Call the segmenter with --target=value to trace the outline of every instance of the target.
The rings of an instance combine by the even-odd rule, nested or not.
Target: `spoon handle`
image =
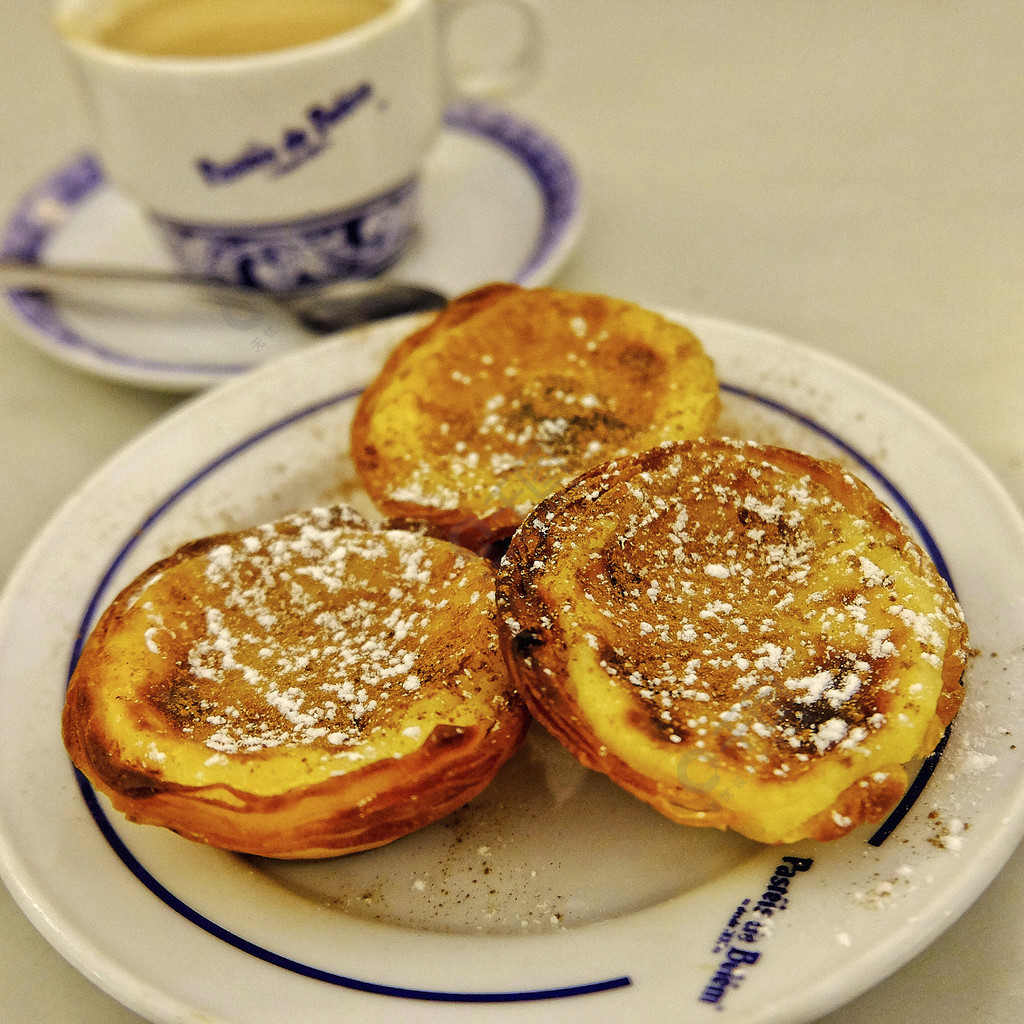
[[[287,292],[266,292],[195,275],[154,269],[36,264],[32,262],[0,259],[0,288],[56,291],[66,295],[70,293],[89,300],[110,301],[112,291],[117,304],[143,301],[142,291],[153,286],[188,290],[192,297],[213,300],[219,308],[263,314],[287,314],[308,332],[321,335],[404,314],[442,308],[448,298],[434,289],[417,284],[384,278],[335,282]],[[131,294],[126,297],[125,286],[131,286]]]
[[[8,289],[47,290],[67,291],[108,286],[115,287],[129,285],[158,286],[197,290],[207,295],[222,299],[230,297],[251,308],[266,310],[277,305],[274,299],[254,289],[247,289],[214,279],[178,272],[144,268],[123,268],[114,266],[56,265],[9,259],[0,259],[0,287]]]
[[[208,287],[219,292],[240,290],[237,286],[196,275],[144,268],[122,268],[114,266],[58,265],[10,259],[0,259],[0,285],[9,288],[40,288],[77,282],[94,283],[129,284],[133,283],[179,285],[193,287]]]

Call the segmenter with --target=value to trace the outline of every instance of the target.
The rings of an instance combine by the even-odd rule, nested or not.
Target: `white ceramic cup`
[[[382,14],[344,33],[290,48],[248,55],[213,57],[152,57],[115,49],[96,41],[107,21],[127,0],[60,0],[54,20],[81,87],[97,153],[111,183],[148,213],[179,264],[191,272],[266,289],[286,289],[314,282],[375,275],[397,260],[415,230],[417,181],[424,161],[439,134],[445,104],[479,90],[454,72],[447,45],[457,16],[472,6],[483,12],[496,4],[514,11],[519,23],[520,49],[504,65],[475,75],[491,96],[518,90],[537,76],[541,47],[539,13],[529,0],[397,0]]]

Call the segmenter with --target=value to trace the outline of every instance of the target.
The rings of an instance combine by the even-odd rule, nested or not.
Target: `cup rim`
[[[138,54],[108,46],[90,37],[86,29],[80,33],[74,29],[78,11],[87,0],[58,0],[51,13],[51,22],[60,41],[83,57],[115,67],[147,73],[203,73],[216,74],[234,71],[285,65],[320,56],[324,56],[352,50],[385,33],[429,4],[433,0],[393,0],[383,12],[350,29],[308,42],[262,52],[212,56],[178,56]]]

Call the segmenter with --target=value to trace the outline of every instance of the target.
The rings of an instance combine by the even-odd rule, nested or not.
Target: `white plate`
[[[444,821],[377,851],[314,864],[272,864],[209,850],[156,828],[128,825],[71,772],[58,735],[63,692],[81,631],[128,578],[188,537],[254,522],[339,496],[363,501],[344,452],[357,390],[412,321],[394,322],[281,359],[188,404],[123,451],[70,500],[32,546],[0,604],[0,858],[7,885],[36,926],[74,965],[136,1012],[160,1022],[191,1020],[264,1024],[346,1020],[393,1024],[619,1021],[763,1024],[812,1020],[879,981],[930,942],[975,899],[1010,854],[1024,830],[1024,686],[1024,524],[1003,491],[963,445],[907,400],[840,362],[771,335],[709,319],[680,317],[703,337],[725,383],[725,429],[838,457],[866,478],[911,524],[955,583],[974,633],[965,705],[922,793],[880,830],[869,828],[831,844],[768,849],[728,834],[676,826],[577,763],[538,731],[481,797]],[[798,860],[785,896],[771,895],[770,880],[787,855]]]
[[[447,110],[442,135],[424,170],[420,194],[421,225],[418,237],[391,273],[457,294],[496,279],[537,286],[551,279],[574,245],[583,221],[582,188],[570,159],[550,136],[505,110],[479,103],[462,103]],[[58,301],[23,291],[5,291],[1,304],[18,330],[41,349],[78,367],[131,384],[187,391],[208,387],[278,355],[310,344],[309,338],[284,317],[272,320],[225,310],[188,296],[147,291],[140,302],[125,292],[126,308],[120,311],[66,297]],[[171,262],[141,211],[108,185],[95,158],[87,153],[54,172],[23,198],[6,225],[0,246],[5,256],[37,262],[170,268]]]

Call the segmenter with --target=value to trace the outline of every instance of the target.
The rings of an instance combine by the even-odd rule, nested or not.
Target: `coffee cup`
[[[263,289],[284,290],[324,281],[375,276],[396,261],[415,232],[420,169],[439,135],[445,104],[485,87],[489,97],[519,90],[536,78],[542,48],[538,9],[529,0],[60,0],[54,20],[83,94],[94,143],[106,176],[123,195],[141,205],[177,262],[189,272]],[[515,13],[520,47],[498,67],[460,75],[449,49],[459,16],[473,7],[475,19],[496,6]]]

